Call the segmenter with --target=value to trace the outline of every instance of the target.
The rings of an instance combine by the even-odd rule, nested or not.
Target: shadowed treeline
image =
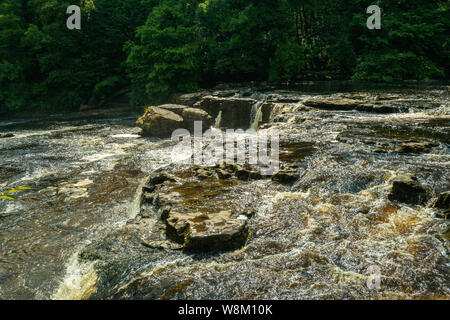
[[[63,110],[77,109],[81,104],[99,105],[121,89],[130,87],[130,101],[137,105],[163,100],[173,92],[190,91],[219,82],[269,81],[274,84],[292,80],[347,79],[390,82],[411,79],[448,79],[448,41],[449,3],[443,0],[381,0],[377,1],[355,0],[205,0],[81,0],[65,1],[43,0],[3,0],[0,4],[0,113],[34,110],[53,112]],[[66,10],[69,5],[80,5],[82,17],[81,30],[68,30],[66,26]],[[382,9],[381,30],[368,30],[366,8],[374,3]]]

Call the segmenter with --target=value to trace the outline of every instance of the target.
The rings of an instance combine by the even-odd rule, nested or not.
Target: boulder
[[[0,134],[0,138],[9,138],[14,137],[14,134],[10,133],[2,133],[4,134]]]
[[[136,125],[142,129],[142,136],[159,137],[171,137],[172,133],[177,129],[184,127],[184,123],[183,118],[179,115],[171,111],[158,107],[150,107],[145,111],[144,115],[137,120]]]
[[[393,181],[392,188],[390,193],[388,196],[389,200],[393,201],[397,201],[402,203],[414,205],[422,205],[427,202],[430,197],[426,188],[417,182],[417,178],[410,175],[402,175],[397,177]]]
[[[154,172],[148,179],[146,184],[143,189],[147,192],[152,192],[154,191],[156,186],[162,184],[167,181],[171,182],[175,182],[177,181],[176,177],[170,174],[163,172]]]
[[[182,113],[182,116],[184,120],[184,127],[192,133],[193,135],[194,131],[194,125],[196,121],[198,122],[202,122],[202,130],[205,131],[209,129],[211,127],[212,123],[212,117],[205,111],[201,109],[191,108],[185,108]]]
[[[239,98],[231,97],[227,98],[212,96],[206,96],[194,105],[194,107],[205,111],[215,119],[216,119],[220,111],[222,111],[222,116],[221,127],[226,128],[240,129],[247,130],[250,126],[250,120],[252,108],[257,101],[249,98]]]
[[[210,178],[213,176],[213,173],[206,169],[203,168],[196,170],[194,175],[198,178],[198,179],[203,180]]]
[[[223,98],[228,97],[232,97],[239,93],[239,91],[235,90],[223,90],[221,91],[217,91],[212,94],[214,96],[220,97]]]
[[[195,213],[190,213],[170,212],[166,221],[167,227],[166,232],[168,237],[177,242],[184,244],[185,250],[195,252],[204,252],[232,250],[236,249],[244,245],[248,237],[247,218],[243,217],[236,219],[231,218],[231,212],[227,211],[223,211],[215,214]]]
[[[232,178],[232,174],[229,172],[223,169],[219,169],[221,168],[217,169],[217,171],[216,171],[219,178],[219,179],[223,179],[223,180]]]

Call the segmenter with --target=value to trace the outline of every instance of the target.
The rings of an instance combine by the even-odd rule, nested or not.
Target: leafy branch
[[[15,200],[15,194],[22,192],[26,190],[30,190],[31,188],[27,186],[23,186],[15,188],[14,188],[4,191],[0,191],[0,199]]]

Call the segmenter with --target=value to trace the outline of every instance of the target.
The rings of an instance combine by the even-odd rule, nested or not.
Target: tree
[[[153,9],[144,25],[137,29],[137,41],[128,43],[125,48],[128,54],[127,65],[132,84],[132,100],[134,104],[141,104],[151,101],[159,101],[167,97],[173,91],[192,91],[197,88],[200,75],[198,54],[199,44],[197,38],[198,28],[195,16],[198,2],[186,0],[181,1],[171,0],[164,0]]]

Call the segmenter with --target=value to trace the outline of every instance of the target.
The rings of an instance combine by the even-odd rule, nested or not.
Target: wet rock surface
[[[3,138],[9,138],[14,137],[14,134],[10,133],[1,133],[0,135],[0,139]]]
[[[214,252],[237,249],[243,246],[247,240],[248,232],[246,224],[247,217],[235,219],[231,219],[231,212],[225,211],[213,214],[199,213],[195,214],[189,213],[179,213],[172,210],[168,215],[166,222],[169,229],[168,234],[174,234],[175,240],[182,239],[185,249],[189,251],[204,252]]]
[[[441,211],[437,213],[437,216],[448,219],[450,218],[450,191],[448,191],[440,194],[439,194],[437,199],[433,205],[433,209],[434,208]]]
[[[398,151],[401,153],[426,153],[430,152],[433,148],[439,146],[439,144],[435,142],[420,142],[415,141],[411,142],[405,142],[400,144]]]
[[[248,238],[249,232],[246,221],[254,215],[254,209],[243,204],[239,204],[239,199],[232,199],[229,193],[238,186],[265,179],[270,181],[270,177],[261,175],[256,166],[246,165],[223,164],[212,167],[195,166],[190,169],[172,174],[165,172],[158,172],[151,176],[143,187],[143,202],[151,206],[145,209],[144,217],[153,216],[158,217],[158,223],[162,223],[161,228],[165,229],[166,241],[172,241],[179,243],[182,247],[174,246],[177,250],[181,248],[190,252],[216,252],[234,250],[244,246]],[[298,179],[298,172],[294,176]],[[287,183],[283,179],[280,183]]]
[[[386,114],[392,113],[407,112],[409,108],[405,107],[392,105],[385,105],[378,102],[372,104],[362,100],[358,100],[345,98],[335,98],[333,99],[315,99],[307,100],[305,103],[306,106],[320,109],[331,110],[341,110],[346,111],[353,110],[363,112]]]
[[[418,182],[417,178],[413,176],[409,175],[402,175],[397,177],[393,181],[392,188],[390,193],[388,197],[392,201],[397,201],[409,204],[416,204],[421,205],[425,204],[430,197],[426,188]]]

